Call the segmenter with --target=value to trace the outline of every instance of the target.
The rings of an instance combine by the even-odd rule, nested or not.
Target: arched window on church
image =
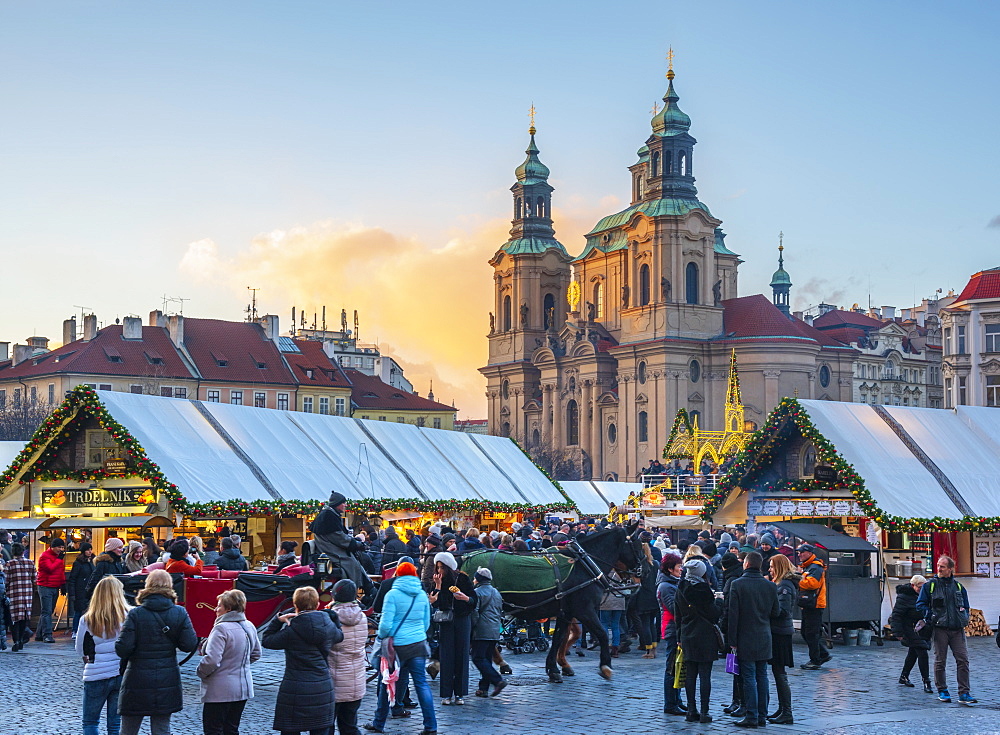
[[[567,405],[566,413],[567,425],[567,445],[579,445],[579,408],[576,400],[571,400]]]
[[[679,157],[679,173],[683,176],[687,175],[687,155],[685,151],[681,151]]]
[[[648,442],[648,413],[645,411],[640,411],[638,414],[637,428],[638,442],[643,443]]]
[[[593,293],[593,302],[595,306],[596,318],[599,320],[604,318],[604,296],[603,285],[600,281],[594,284]]]
[[[543,197],[539,196],[536,201],[536,217],[543,217],[547,216],[545,210],[545,201]]]
[[[517,197],[515,200],[515,215],[514,215],[516,219],[521,219],[523,215],[523,201],[521,197]]]
[[[652,176],[655,177],[659,176],[660,157],[660,153],[657,151],[653,151],[651,158],[651,166]]]
[[[689,262],[686,267],[685,272],[685,285],[686,303],[691,304],[699,304],[699,280],[698,267],[694,262]]]
[[[547,331],[551,326],[550,319],[550,313],[554,316],[555,296],[551,293],[546,293],[543,301],[544,327]]]
[[[501,435],[505,437],[510,437],[510,422],[504,422],[501,426]]]
[[[644,306],[650,304],[650,268],[648,264],[644,264],[640,267],[639,274],[640,305]]]
[[[672,173],[672,152],[668,150],[664,152],[664,174],[668,175]]]
[[[503,300],[502,317],[502,325],[503,331],[509,331],[512,327],[511,298],[509,295],[505,295]]]

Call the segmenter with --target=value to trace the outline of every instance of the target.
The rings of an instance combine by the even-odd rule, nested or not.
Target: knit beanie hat
[[[434,562],[437,563],[439,562],[454,571],[457,571],[458,567],[457,561],[455,557],[452,553],[446,551],[437,553],[434,557]]]
[[[692,558],[685,563],[683,567],[685,571],[685,578],[691,581],[705,581],[705,576],[707,572],[706,564],[702,561],[696,558]]]
[[[775,545],[775,541],[772,535],[768,533],[766,533],[761,536],[760,540],[760,544],[763,545],[765,544],[774,547]]]
[[[726,546],[732,543],[733,539],[731,535],[727,532],[721,533],[719,544],[721,546]]]
[[[123,540],[117,537],[111,537],[106,542],[104,551],[109,552],[120,552],[124,548],[124,544]]]
[[[334,601],[342,603],[357,601],[357,586],[351,579],[342,579],[335,584],[333,589]]]
[[[479,567],[475,573],[475,577],[481,581],[487,581],[491,582],[493,577],[492,572],[489,568],[483,567]]]
[[[738,558],[735,554],[730,552],[725,554],[721,557],[720,564],[724,570],[739,566],[740,562]]]
[[[405,562],[400,562],[396,567],[395,576],[417,576],[416,568],[413,563]]]

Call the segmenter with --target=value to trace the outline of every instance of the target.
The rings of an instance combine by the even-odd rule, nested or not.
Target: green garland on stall
[[[683,454],[670,454],[669,449],[673,444],[680,432],[681,425],[683,424],[689,434],[694,430],[689,416],[685,408],[680,408],[677,413],[670,432],[669,436],[662,453],[662,457],[669,460],[678,459],[691,458],[687,455]]]
[[[291,501],[258,500],[250,501],[235,500],[222,503],[190,503],[176,485],[168,481],[156,463],[149,459],[141,445],[124,426],[112,417],[91,388],[81,385],[70,392],[64,402],[42,424],[5,472],[0,477],[0,486],[9,485],[35,455],[41,451],[35,464],[39,466],[54,458],[61,447],[73,437],[66,424],[80,412],[96,420],[125,450],[127,464],[132,472],[166,495],[175,511],[196,517],[292,514],[315,515],[325,503],[321,500]],[[571,502],[538,505],[482,500],[456,500],[422,501],[388,498],[347,502],[351,512],[368,513],[386,510],[410,510],[426,513],[542,513],[548,511],[575,511],[575,505]],[[100,469],[65,471],[40,469],[22,476],[18,484],[34,481],[72,480],[83,483],[119,476]],[[565,496],[560,486],[545,473],[554,486]]]
[[[890,514],[879,508],[860,475],[837,451],[834,445],[820,433],[798,400],[786,397],[771,414],[763,427],[754,433],[727,473],[721,478],[717,487],[703,507],[701,516],[709,521],[735,487],[751,484],[769,464],[773,456],[773,439],[789,425],[796,427],[803,438],[812,443],[817,452],[817,460],[837,470],[838,482],[825,484],[827,488],[840,488],[849,490],[859,503],[867,517],[872,519],[884,530],[896,532],[995,532],[1000,530],[1000,517],[979,517],[967,516],[960,519],[943,518],[938,516],[929,518],[909,518]]]

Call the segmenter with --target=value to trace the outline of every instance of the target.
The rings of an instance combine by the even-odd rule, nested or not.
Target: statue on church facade
[[[629,285],[627,283],[622,286],[621,291],[622,307],[626,309],[629,305],[630,291]]]
[[[672,292],[672,288],[670,280],[665,277],[661,277],[661,292],[663,300],[667,302],[671,302]]]
[[[715,307],[719,305],[721,301],[721,289],[722,283],[721,279],[716,281],[712,288],[714,303]]]
[[[522,327],[526,327],[528,323],[529,309],[527,303],[522,303],[519,310],[520,312],[520,323]]]
[[[495,333],[495,316],[492,311],[489,313],[490,333],[491,334]]]
[[[587,301],[587,320],[591,322],[596,321],[596,307],[594,303]]]

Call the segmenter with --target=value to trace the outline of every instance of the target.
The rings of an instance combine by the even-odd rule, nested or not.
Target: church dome
[[[782,268],[780,268],[774,272],[770,285],[773,287],[783,285],[791,285],[790,275]]]
[[[663,99],[665,104],[663,108],[652,118],[652,127],[654,135],[663,136],[672,136],[687,133],[691,125],[691,118],[678,107],[677,103],[679,97],[674,90],[672,78],[669,83],[668,90]]]
[[[550,172],[549,168],[542,163],[538,157],[539,151],[535,143],[534,134],[534,129],[532,129],[529,146],[526,152],[527,156],[523,163],[514,171],[518,182],[524,184],[532,184],[545,182]]]

